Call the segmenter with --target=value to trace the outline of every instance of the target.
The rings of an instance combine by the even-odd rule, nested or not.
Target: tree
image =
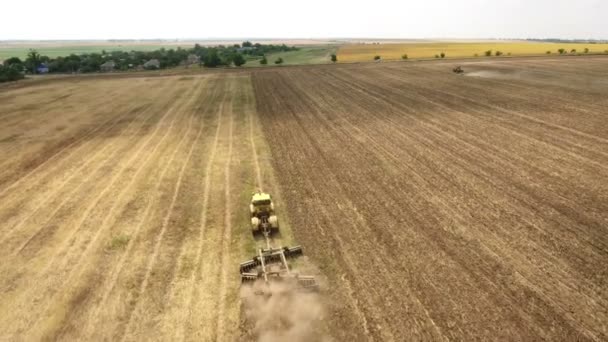
[[[12,57],[7,59],[3,61],[4,66],[18,65],[21,66],[23,65],[23,61],[21,61],[21,59],[17,57]]]
[[[205,57],[203,63],[205,67],[213,68],[218,66],[222,64],[222,62],[220,58],[216,49],[213,49],[209,51],[209,52]]]
[[[375,57],[374,55],[374,60],[377,61],[379,61],[381,58],[381,56],[377,55]]]
[[[485,51],[485,56],[489,57],[492,56],[492,50],[489,50]]]
[[[332,54],[331,57],[331,61],[335,63],[336,61],[337,63],[337,58],[336,54]]]
[[[446,54],[443,52],[441,52],[440,55],[441,58],[445,58]]]
[[[245,58],[239,53],[238,53],[233,56],[232,60],[235,66],[239,67],[245,64],[246,62]]]
[[[578,51],[576,49],[572,49],[570,52],[570,53],[574,54]]]
[[[545,52],[547,53],[545,54],[551,54],[551,51],[549,50]]]
[[[253,45],[250,41],[246,41],[242,43],[242,47],[252,47]]]
[[[276,59],[274,63],[278,65],[282,64],[284,62],[282,58],[280,57]]]
[[[585,48],[584,51],[585,54],[589,53],[589,48]]]
[[[408,59],[408,55],[406,54],[404,54],[400,57],[404,60]]]
[[[37,73],[37,70],[36,70],[40,63],[41,57],[41,55],[36,51],[38,50],[30,49],[27,55],[26,62],[27,65],[34,75],[35,74]]]
[[[268,63],[266,56],[264,55],[260,61],[260,64],[263,65],[267,65]]]
[[[558,49],[559,54],[563,54],[567,51],[563,48],[559,48],[561,49]]]
[[[24,78],[21,65],[15,64],[13,64],[9,66],[0,65],[0,83],[4,82],[15,81]]]
[[[500,51],[496,51],[495,54],[495,56],[500,56],[504,54]]]
[[[435,58],[439,59],[437,58],[439,58],[441,57],[437,54],[436,53]]]

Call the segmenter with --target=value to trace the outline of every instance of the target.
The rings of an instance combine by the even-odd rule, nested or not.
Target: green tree
[[[245,64],[246,62],[246,61],[242,54],[238,53],[233,56],[232,60],[235,66],[239,67]]]
[[[336,54],[332,54],[331,57],[331,61],[335,63],[336,61],[337,63],[337,58]]]
[[[12,57],[7,59],[3,61],[4,66],[8,66],[15,65],[23,66],[23,61],[21,61],[21,59],[17,57]]]
[[[267,65],[268,63],[268,61],[265,55],[264,55],[260,61],[260,64],[263,65]]]
[[[203,64],[205,67],[212,68],[216,67],[222,64],[221,58],[220,58],[216,49],[211,49],[208,54],[205,56]]]
[[[492,50],[489,50],[485,51],[485,56],[489,57],[492,56]]]
[[[27,55],[26,62],[26,64],[33,74],[37,74],[37,70],[36,70],[39,65],[41,61],[41,55],[34,49],[30,49]]]
[[[408,59],[408,55],[406,54],[404,54],[400,57],[404,60]]]
[[[495,54],[495,56],[500,56],[504,54],[500,51],[496,51]]]
[[[5,66],[0,64],[0,83],[4,82],[15,81],[24,78],[22,71],[23,70],[21,66],[16,64],[13,64],[9,66]]]
[[[547,53],[545,54],[551,54],[551,51],[549,50],[545,52]]]
[[[440,55],[441,58],[445,58],[446,54],[443,52],[441,52]]]
[[[574,54],[578,51],[576,49],[571,49],[570,53]]]
[[[374,60],[377,61],[378,61],[382,58],[381,57],[380,55],[376,55],[375,57],[374,55]]]
[[[589,53],[589,48],[585,48],[584,51],[585,54]]]
[[[276,59],[274,63],[278,65],[283,64],[284,60],[280,57]]]
[[[558,49],[559,54],[563,54],[567,51],[563,48],[559,48],[561,49]]]

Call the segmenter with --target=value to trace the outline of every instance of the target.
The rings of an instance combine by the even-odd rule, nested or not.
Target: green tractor
[[[258,235],[262,234],[266,236],[278,232],[279,228],[278,218],[275,214],[274,206],[270,194],[258,192],[253,194],[250,205],[250,210],[252,231],[254,235]]]

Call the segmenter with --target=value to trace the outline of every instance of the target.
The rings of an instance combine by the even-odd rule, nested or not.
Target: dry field
[[[238,263],[249,257],[254,245],[250,235],[246,205],[251,192],[262,185],[271,192],[274,188],[264,142],[260,138],[250,77],[235,75],[112,79],[52,83],[0,92],[0,223],[0,340],[32,340],[48,339],[71,340],[226,340],[239,334],[240,315]],[[283,238],[289,239],[289,226],[283,221]]]
[[[337,54],[340,62],[351,62],[372,61],[375,55],[379,55],[386,60],[400,60],[403,54],[407,54],[409,58],[431,58],[444,52],[448,58],[463,57],[485,56],[485,51],[490,50],[494,52],[501,51],[505,55],[510,54],[514,56],[531,55],[544,55],[548,50],[553,54],[558,54],[558,49],[563,48],[569,53],[572,49],[576,49],[578,53],[583,53],[585,48],[589,48],[589,53],[605,53],[608,49],[608,44],[561,43],[527,42],[489,42],[425,42],[369,44],[346,44],[341,46]]]
[[[282,244],[301,243],[311,266],[319,268],[325,312],[323,324],[318,327],[329,340],[562,340],[601,341],[608,337],[608,67],[608,58],[552,58],[462,62],[467,77],[452,74],[454,62],[305,66],[204,74],[195,76],[73,78],[0,89],[0,340],[256,340],[240,304],[238,266],[255,248],[248,227],[247,201],[257,186],[275,194],[282,223]]]

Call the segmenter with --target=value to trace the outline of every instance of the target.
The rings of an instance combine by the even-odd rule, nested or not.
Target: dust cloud
[[[324,316],[324,308],[319,293],[298,291],[295,284],[291,282],[272,282],[267,285],[262,282],[258,282],[252,286],[242,286],[241,295],[243,299],[245,317],[253,327],[253,333],[259,342],[269,342],[288,341],[292,342],[309,341],[331,341],[328,337],[323,334],[321,326]]]

